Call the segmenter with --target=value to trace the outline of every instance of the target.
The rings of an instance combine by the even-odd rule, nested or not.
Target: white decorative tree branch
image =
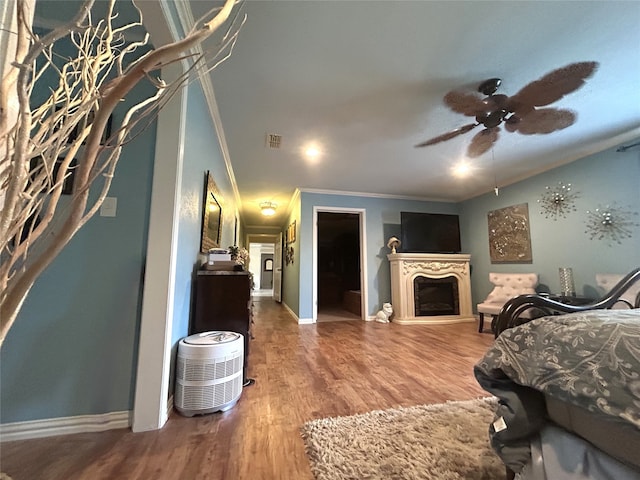
[[[134,52],[147,45],[147,39],[127,43],[126,36],[133,28],[142,25],[142,20],[117,27],[113,26],[115,0],[110,0],[106,15],[95,24],[91,24],[93,0],[87,0],[73,19],[40,38],[31,30],[34,0],[16,0],[13,25],[8,34],[14,36],[3,64],[0,100],[0,287],[0,346],[14,322],[26,297],[36,280],[76,233],[99,209],[108,193],[122,149],[138,129],[142,128],[190,78],[190,74],[205,72],[216,66],[229,55],[244,19],[231,16],[236,0],[226,0],[223,7],[212,11],[181,40],[153,49],[136,59]],[[156,94],[132,106],[107,140],[103,140],[109,120],[116,106],[144,79],[155,85]],[[153,77],[162,67],[189,57],[194,63],[179,78],[168,84]],[[215,51],[206,53],[209,58],[190,52],[225,24],[229,25]],[[32,105],[34,88],[42,88],[45,72],[49,76],[55,73],[58,84],[48,85],[50,96],[37,105]],[[76,52],[76,56],[65,60],[61,66],[54,48],[63,37],[68,37]],[[71,199],[64,207],[59,203],[65,181],[73,172],[74,178]]]

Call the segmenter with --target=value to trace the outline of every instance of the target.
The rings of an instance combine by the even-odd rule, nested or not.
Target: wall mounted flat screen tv
[[[401,212],[401,251],[409,253],[461,253],[461,246],[459,220],[459,215],[410,212]]]

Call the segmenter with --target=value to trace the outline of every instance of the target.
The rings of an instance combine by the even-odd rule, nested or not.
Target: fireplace
[[[456,278],[452,276],[441,278],[432,278],[421,276],[414,278],[414,294],[415,316],[459,315],[459,304],[458,283]]]
[[[433,324],[468,322],[475,321],[472,310],[469,261],[471,256],[467,254],[439,254],[398,253],[387,255],[390,262],[392,303],[394,311],[393,321],[400,324],[414,324],[418,323]]]

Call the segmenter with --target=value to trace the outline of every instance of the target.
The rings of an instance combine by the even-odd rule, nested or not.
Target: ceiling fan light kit
[[[501,84],[501,78],[491,78],[481,83],[477,90],[485,99],[475,93],[462,92],[454,90],[445,95],[444,102],[452,111],[474,118],[476,122],[465,125],[416,145],[422,147],[446,141],[468,132],[479,126],[485,127],[472,138],[467,150],[468,157],[477,157],[485,153],[498,141],[501,124],[509,132],[518,132],[525,135],[546,134],[569,127],[576,121],[576,114],[570,110],[554,108],[540,108],[555,102],[583,86],[586,79],[593,75],[598,66],[597,62],[578,62],[559,68],[528,84],[511,97],[495,93]]]

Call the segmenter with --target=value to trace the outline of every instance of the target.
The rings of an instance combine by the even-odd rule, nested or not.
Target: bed
[[[489,428],[491,444],[506,466],[506,477],[525,480],[640,479],[640,294],[631,299],[625,296],[640,280],[640,267],[629,273],[602,300],[590,305],[570,306],[536,295],[524,295],[513,299],[504,306],[496,321],[496,341],[474,368],[475,376],[482,387],[499,399],[495,417]]]

